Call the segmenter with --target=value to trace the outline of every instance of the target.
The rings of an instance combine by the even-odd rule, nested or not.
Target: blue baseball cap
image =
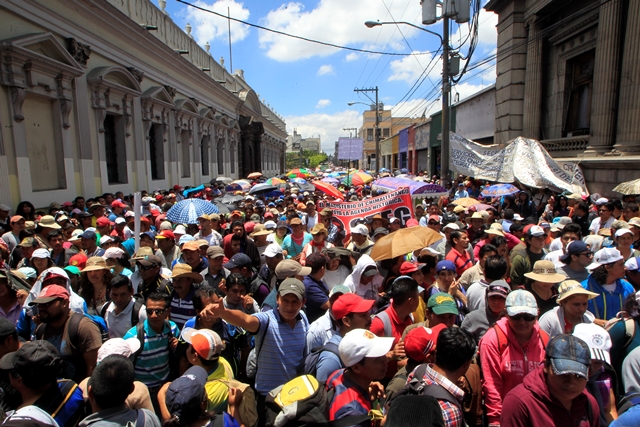
[[[437,263],[436,270],[437,273],[441,271],[451,271],[455,273],[456,269],[455,265],[452,261],[448,260],[442,260]]]
[[[223,265],[226,269],[241,268],[246,267],[250,269],[252,265],[252,261],[250,257],[243,253],[238,253],[233,255],[229,261]]]
[[[578,375],[586,379],[589,378],[588,374],[591,358],[591,354],[589,346],[581,339],[575,336],[566,334],[561,334],[550,340],[546,348],[546,356],[550,359],[551,365],[556,375],[564,375],[569,374]]]
[[[207,372],[201,366],[191,366],[183,375],[172,382],[167,390],[165,400],[167,408],[171,415],[179,419],[183,418],[183,414],[192,413],[201,413],[200,407],[203,400],[205,391],[204,387],[207,381]]]
[[[188,234],[185,234],[181,236],[179,240],[179,246],[181,246],[183,244],[194,240],[194,238],[193,236]]]
[[[96,238],[96,234],[93,230],[89,229],[87,229],[78,237],[85,239],[90,239],[95,240]]]
[[[577,240],[568,243],[565,250],[565,254],[560,257],[559,259],[562,263],[567,264],[571,262],[571,255],[578,255],[584,252],[589,251],[589,248],[586,243],[581,240]]]

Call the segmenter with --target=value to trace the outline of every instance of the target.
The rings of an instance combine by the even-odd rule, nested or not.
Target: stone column
[[[542,89],[543,67],[543,39],[540,35],[539,26],[534,18],[528,22],[528,38],[526,64],[526,71],[524,101],[523,124],[523,137],[539,140],[541,133]]]
[[[621,76],[620,85],[620,96],[617,133],[617,139],[614,147],[620,151],[635,152],[640,151],[640,1],[630,1],[628,7]]]
[[[616,112],[618,101],[619,72],[621,49],[621,38],[619,32],[621,27],[623,0],[601,0],[598,28],[591,107],[591,132],[586,153],[593,155],[609,151],[615,142]]]

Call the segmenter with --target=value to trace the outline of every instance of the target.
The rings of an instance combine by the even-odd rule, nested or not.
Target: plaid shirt
[[[464,400],[464,391],[449,380],[431,368],[434,364],[429,364],[425,372],[424,380],[427,385],[438,384],[448,391],[461,402]],[[443,400],[438,400],[439,405],[440,405],[445,423],[445,426],[450,427],[466,427],[462,411],[458,407],[451,403]],[[415,372],[415,369],[408,377],[407,381],[412,380]]]

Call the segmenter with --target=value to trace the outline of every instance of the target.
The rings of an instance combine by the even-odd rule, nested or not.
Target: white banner
[[[482,145],[452,133],[450,136],[451,168],[461,174],[493,182],[512,183],[516,181],[533,188],[549,188],[556,191],[567,191],[573,193],[589,194],[585,184],[583,173],[577,164],[569,162],[556,162],[538,141],[521,137],[516,138],[502,148],[498,145]]]

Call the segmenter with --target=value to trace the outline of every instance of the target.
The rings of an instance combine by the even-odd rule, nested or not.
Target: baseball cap
[[[5,211],[10,211],[11,209],[8,205],[4,204],[0,204],[0,210]]]
[[[444,226],[443,230],[451,229],[456,231],[461,229],[460,228],[458,224],[454,223],[448,223],[448,224]]]
[[[604,265],[610,264],[618,261],[623,259],[623,257],[617,249],[613,248],[605,248],[598,251],[594,254],[594,259],[592,263],[586,267],[588,270],[592,270]]]
[[[633,232],[631,229],[627,228],[619,228],[615,233],[615,237],[617,238],[624,235],[625,234],[631,234],[633,237]]]
[[[162,230],[162,231],[154,237],[157,239],[168,239],[175,240],[175,235],[173,231],[169,230]]]
[[[22,267],[14,271],[24,274],[26,280],[27,279],[36,279],[37,277],[37,272],[34,268],[30,267]],[[1,270],[0,270],[3,274],[5,272]]]
[[[154,255],[145,255],[141,258],[133,258],[131,259],[136,259],[136,262],[142,266],[146,267],[155,266],[160,266],[162,263],[161,259],[158,256]]]
[[[38,258],[42,259],[49,258],[51,257],[50,252],[46,249],[41,248],[35,250],[32,255],[32,258]]]
[[[205,394],[204,387],[207,381],[208,375],[204,368],[200,366],[191,366],[183,375],[172,382],[167,390],[165,397],[165,403],[170,414],[178,419],[184,418],[186,413],[200,413],[202,404]]]
[[[608,203],[609,200],[607,198],[601,197],[595,201],[595,205],[600,206],[605,204]]]
[[[431,215],[428,217],[428,221],[435,221],[439,223],[440,223],[440,217],[437,215]]]
[[[276,265],[275,272],[276,278],[280,280],[295,276],[306,276],[310,274],[312,269],[309,267],[303,266],[295,260],[286,259]]]
[[[275,230],[277,225],[274,221],[267,221],[263,224],[266,230]],[[265,217],[266,219],[266,215],[265,213]],[[272,214],[271,216],[273,216]]]
[[[523,217],[516,213],[513,217],[513,221],[523,221],[524,219]]]
[[[589,248],[586,243],[581,240],[576,240],[568,243],[565,249],[565,254],[560,257],[559,259],[562,263],[566,264],[570,263],[572,255],[578,255],[584,252],[589,251]]]
[[[376,300],[366,300],[356,294],[350,293],[343,293],[342,295],[338,296],[331,306],[331,315],[335,320],[339,320],[351,313],[362,313],[369,312]]]
[[[195,352],[201,357],[206,360],[212,360],[218,357],[221,352],[225,348],[225,344],[217,333],[208,329],[203,329],[185,328],[181,335],[184,341],[192,345]]]
[[[436,267],[436,273],[440,272],[441,271],[449,271],[456,272],[456,268],[454,263],[452,261],[448,260],[441,260],[443,261],[439,261]]]
[[[242,253],[238,253],[233,255],[229,261],[223,265],[226,269],[241,268],[246,267],[251,269],[252,264],[252,260],[246,254]]]
[[[559,217],[556,222],[556,218],[555,217],[553,223],[551,226],[551,231],[555,232],[563,230],[565,226],[572,223],[572,218],[570,217]]]
[[[104,342],[98,351],[97,358],[97,363],[100,363],[105,358],[110,355],[121,355],[128,358],[139,350],[141,344],[137,337],[133,337],[126,340],[122,338],[111,338]]]
[[[339,294],[338,296],[342,295],[343,294],[347,294],[352,293],[351,289],[348,286],[344,285],[336,285],[330,290],[329,295],[330,299],[333,295]]]
[[[339,352],[341,360],[346,367],[354,366],[365,358],[375,358],[383,356],[391,350],[395,338],[391,337],[378,337],[370,331],[363,329],[355,329],[345,334],[339,345]]]
[[[427,303],[427,308],[431,309],[436,315],[447,314],[451,314],[458,315],[459,313],[456,302],[450,294],[442,292],[439,292],[432,295],[429,299]]]
[[[491,283],[487,288],[486,293],[487,297],[498,296],[502,297],[506,299],[510,292],[510,288],[506,281],[502,280],[496,280]]]
[[[277,256],[283,254],[282,248],[276,243],[271,243],[266,247],[264,253],[262,254],[266,257],[272,258]]]
[[[375,229],[373,234],[374,236],[380,234],[384,235],[388,235],[389,234],[389,230],[387,228],[383,227],[379,227]]]
[[[303,300],[305,297],[305,287],[303,283],[299,280],[295,278],[291,277],[284,280],[280,285],[278,289],[278,293],[281,297],[289,294],[293,294],[297,296],[299,300]]]
[[[103,227],[111,225],[111,223],[108,218],[104,217],[103,217],[96,219],[96,225],[100,227]]]
[[[87,256],[82,253],[79,253],[70,257],[68,265],[77,267],[83,270],[86,265],[87,257]]]
[[[178,242],[179,246],[180,246],[189,242],[194,241],[194,237],[192,235],[188,234],[185,234],[181,236]],[[176,227],[176,232],[178,228],[179,227]]]
[[[4,317],[0,317],[0,337],[6,337],[6,336],[11,334],[16,331],[16,328],[15,323]]]
[[[207,257],[212,258],[224,257],[224,250],[220,246],[214,245],[215,246],[210,246],[207,250],[206,255],[207,253]]]
[[[123,259],[125,254],[124,250],[118,247],[111,247],[106,250],[102,257],[106,260],[107,259]]]
[[[529,236],[534,237],[544,236],[545,234],[544,229],[539,226],[535,225],[531,227],[530,227],[527,233]],[[514,215],[514,219],[515,221],[515,217]]]
[[[418,271],[420,268],[419,264],[404,261],[401,265],[399,271],[401,275],[409,275],[414,272]]]
[[[198,242],[192,239],[186,242],[185,242],[183,246],[182,247],[182,251],[199,251],[200,247]]]
[[[351,234],[355,234],[368,235],[368,228],[363,224],[359,224],[355,226],[350,228],[350,232]]]
[[[640,270],[640,257],[634,257],[629,259],[625,262],[625,266],[627,270],[628,271],[636,271]]]
[[[406,335],[404,339],[405,352],[409,358],[417,362],[422,362],[426,360],[427,356],[436,350],[436,344],[440,331],[447,328],[446,324],[440,324],[430,328],[424,326],[411,329]]]
[[[12,224],[26,219],[22,216],[18,215],[15,215],[10,218],[10,223]]]
[[[507,296],[506,305],[507,314],[510,316],[515,316],[521,313],[530,314],[534,316],[538,316],[538,307],[534,296],[529,291],[519,289],[514,291],[513,291]]]
[[[23,247],[37,247],[40,245],[39,244],[36,238],[32,237],[26,237],[20,242],[18,246]]]
[[[121,201],[116,199],[111,203],[111,207],[114,208],[118,207],[122,208],[126,208],[126,205],[122,202]]]
[[[572,335],[584,341],[588,346],[590,350],[590,355],[592,360],[599,360],[611,365],[610,352],[612,345],[610,334],[602,327],[593,323],[582,323],[575,326]]]
[[[457,214],[465,211],[465,207],[461,206],[455,206],[454,211],[455,214]]]
[[[30,302],[29,303],[30,306],[37,304],[45,304],[55,300],[60,299],[69,300],[69,292],[63,287],[59,285],[49,285],[42,290],[37,298]]]
[[[83,233],[79,235],[80,238],[87,239],[91,239],[95,240],[96,238],[96,234],[93,230],[89,229],[86,229]]]
[[[562,334],[556,336],[550,340],[546,348],[546,356],[550,359],[551,365],[556,375],[574,374],[582,377],[588,380],[588,372],[590,364],[590,350],[588,345],[581,339],[572,335]]]
[[[31,371],[35,369],[40,370],[44,368],[55,368],[60,359],[58,351],[51,343],[45,340],[32,341],[27,342],[16,351],[7,354],[0,359],[0,369],[24,371],[27,370]]]
[[[100,246],[101,246],[108,243],[113,242],[114,239],[110,236],[106,235],[101,237],[99,242]]]
[[[126,224],[126,219],[122,217],[117,217],[114,222],[116,225],[121,224]]]

